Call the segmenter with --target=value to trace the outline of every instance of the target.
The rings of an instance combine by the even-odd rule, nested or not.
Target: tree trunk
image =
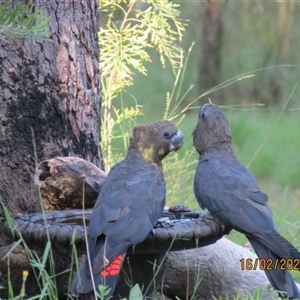
[[[43,7],[51,18],[50,24],[51,36],[47,41],[21,40],[16,41],[0,40],[0,122],[1,126],[0,137],[0,196],[8,209],[13,215],[19,212],[34,212],[39,210],[39,201],[34,183],[35,159],[35,153],[39,162],[57,156],[77,156],[85,159],[103,168],[102,154],[99,146],[100,134],[100,89],[98,31],[98,11],[97,0],[84,1],[76,0],[57,1],[53,0],[45,1],[33,0],[36,9]],[[3,234],[0,238],[0,245],[5,244],[5,237]],[[15,6],[18,1],[12,1]],[[0,234],[3,232],[0,224]]]
[[[201,17],[202,25],[202,36],[201,47],[202,55],[200,65],[199,83],[200,89],[200,94],[205,92],[214,87],[220,83],[221,61],[221,55],[222,41],[223,31],[222,10],[223,2],[205,2],[203,12]]]

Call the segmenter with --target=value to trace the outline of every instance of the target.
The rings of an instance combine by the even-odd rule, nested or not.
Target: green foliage
[[[241,293],[238,292],[234,299],[235,300],[264,300],[261,289],[259,287],[254,290],[253,295],[245,295]],[[268,289],[268,294],[270,298],[270,299],[274,300],[278,300],[278,296],[277,292],[272,290]],[[229,297],[225,299],[230,299]],[[220,300],[222,300],[221,298]]]
[[[176,9],[179,5],[173,4],[166,0],[142,1],[126,1],[122,0],[114,1],[105,0],[100,2],[100,9],[107,12],[108,19],[105,26],[100,29],[99,36],[101,52],[100,64],[105,98],[112,99],[126,86],[133,85],[132,76],[134,69],[146,75],[147,71],[143,63],[144,61],[151,61],[146,49],[154,48],[159,52],[161,61],[164,66],[166,58],[168,59],[173,67],[177,67],[181,54],[181,49],[176,43],[180,40],[184,29],[182,22],[178,18],[180,12]],[[121,18],[116,19],[116,13],[121,13]]]
[[[12,9],[12,3],[9,1],[0,5],[0,39],[9,38],[15,40],[19,38],[42,39],[46,38],[50,35],[49,28],[50,17],[45,17],[45,9],[39,9],[34,12],[34,5],[30,3],[26,5],[22,3],[18,3],[16,7]]]
[[[99,36],[101,52],[100,67],[102,78],[103,97],[102,108],[103,112],[102,127],[102,149],[109,169],[113,159],[112,154],[112,139],[121,137],[115,134],[116,128],[120,128],[122,136],[128,131],[124,129],[124,124],[129,120],[129,124],[134,124],[136,117],[144,114],[136,102],[133,107],[124,106],[122,100],[118,107],[121,109],[116,109],[112,102],[124,88],[133,84],[132,76],[135,70],[145,75],[147,71],[144,63],[151,60],[147,50],[153,48],[159,53],[161,63],[164,67],[166,58],[174,70],[180,66],[180,59],[182,55],[182,50],[176,43],[181,40],[184,24],[178,18],[179,14],[178,5],[172,3],[167,0],[139,1],[126,1],[122,0],[114,1],[105,0],[100,2],[100,7],[101,11],[106,12],[107,20],[106,25],[100,29]],[[127,135],[124,139],[128,139]]]
[[[140,288],[138,284],[137,284],[131,289],[130,293],[129,298],[128,300],[143,300],[143,296]]]
[[[273,126],[277,119],[280,112],[275,109],[256,109],[254,110],[232,110],[227,112],[232,129],[235,149],[239,158],[244,164],[249,166],[252,172],[262,181],[272,178],[272,183],[278,186],[285,187],[289,187],[293,189],[299,188],[299,183],[298,179],[300,175],[300,171],[297,167],[298,156],[296,153],[300,146],[300,141],[296,129],[300,125],[300,121],[297,110],[286,111],[279,120],[273,131]],[[260,146],[264,143],[263,147]]]
[[[0,203],[2,207],[4,213],[5,219],[8,225],[11,232],[15,235],[15,239],[18,238],[14,245],[6,255],[3,259],[9,258],[10,253],[20,244],[24,247],[25,252],[30,262],[33,274],[35,277],[40,289],[40,295],[37,297],[33,297],[29,299],[40,299],[53,300],[58,298],[57,293],[57,286],[55,278],[54,265],[55,267],[53,256],[50,239],[48,234],[48,241],[45,247],[43,255],[40,257],[33,251],[28,247],[22,236],[21,232],[17,229],[13,219],[9,213],[1,198],[0,199]],[[24,299],[26,292],[26,282],[28,274],[28,270],[23,270],[23,279],[22,277],[23,284],[19,295],[14,295],[13,288],[12,284],[10,280],[10,268],[8,268],[8,290],[9,298],[13,300],[20,300]],[[47,231],[48,226],[45,226]],[[46,225],[46,219],[45,222]]]
[[[102,285],[100,285],[99,288],[99,293],[97,293],[97,295],[99,298],[101,300],[107,299],[108,300],[112,298],[113,297],[107,297],[109,294],[111,289],[109,287]]]

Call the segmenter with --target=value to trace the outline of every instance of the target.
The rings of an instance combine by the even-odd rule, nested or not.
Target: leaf
[[[138,284],[137,284],[131,289],[130,293],[129,298],[129,300],[143,300],[143,298],[141,290]]]
[[[7,2],[0,5],[0,39],[3,39],[9,37],[15,40],[19,38],[41,39],[45,39],[50,36],[49,25],[51,17],[45,17],[45,11],[42,7],[42,9],[35,10],[34,5],[30,3],[26,5],[22,3],[18,3],[18,4],[15,8],[11,8],[12,4],[11,2]]]

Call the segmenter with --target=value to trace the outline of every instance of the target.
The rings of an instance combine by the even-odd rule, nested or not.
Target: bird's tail
[[[105,299],[112,296],[118,281],[118,277],[121,271],[121,270],[126,254],[121,254],[116,258],[104,269],[94,277],[95,285],[97,289],[101,285],[106,286],[108,289],[106,294],[103,298]]]
[[[248,238],[260,260],[265,259],[272,263],[270,263],[263,266],[262,264],[260,265],[265,272],[268,279],[272,286],[276,290],[281,291],[286,293],[288,297],[293,298],[300,298],[300,294],[299,290],[294,281],[289,271],[285,269],[285,265],[284,267],[280,262],[281,258],[269,249],[257,239],[248,236]]]
[[[90,275],[89,266],[87,258],[86,258],[75,275],[71,284],[70,290],[70,294],[75,297],[79,295],[80,294],[85,294],[91,291],[93,288],[92,280]]]
[[[99,287],[101,285],[107,287],[106,291],[101,295],[101,299],[105,299],[110,297],[113,295],[118,279],[126,254],[122,254],[117,257],[113,261],[97,274],[94,274],[94,282],[97,292],[101,294]],[[86,259],[75,276],[72,282],[70,290],[70,294],[74,296],[78,296],[80,294],[85,294],[93,290],[93,284],[92,279],[90,275],[89,266],[87,259]]]

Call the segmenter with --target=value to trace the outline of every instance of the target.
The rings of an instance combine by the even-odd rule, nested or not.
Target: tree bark
[[[76,0],[61,1],[53,0],[45,1],[33,0],[35,10],[44,7],[51,20],[50,29],[52,34],[47,41],[21,40],[14,42],[7,40],[0,40],[0,122],[1,126],[0,137],[0,195],[5,205],[13,215],[19,212],[34,212],[39,210],[39,202],[36,188],[34,184],[35,154],[38,162],[57,156],[77,156],[92,162],[103,169],[103,164],[101,150],[99,146],[100,134],[100,78],[99,74],[98,13],[97,0],[84,1]],[[5,237],[0,223],[0,245],[5,244]],[[18,4],[16,0],[12,4]]]

